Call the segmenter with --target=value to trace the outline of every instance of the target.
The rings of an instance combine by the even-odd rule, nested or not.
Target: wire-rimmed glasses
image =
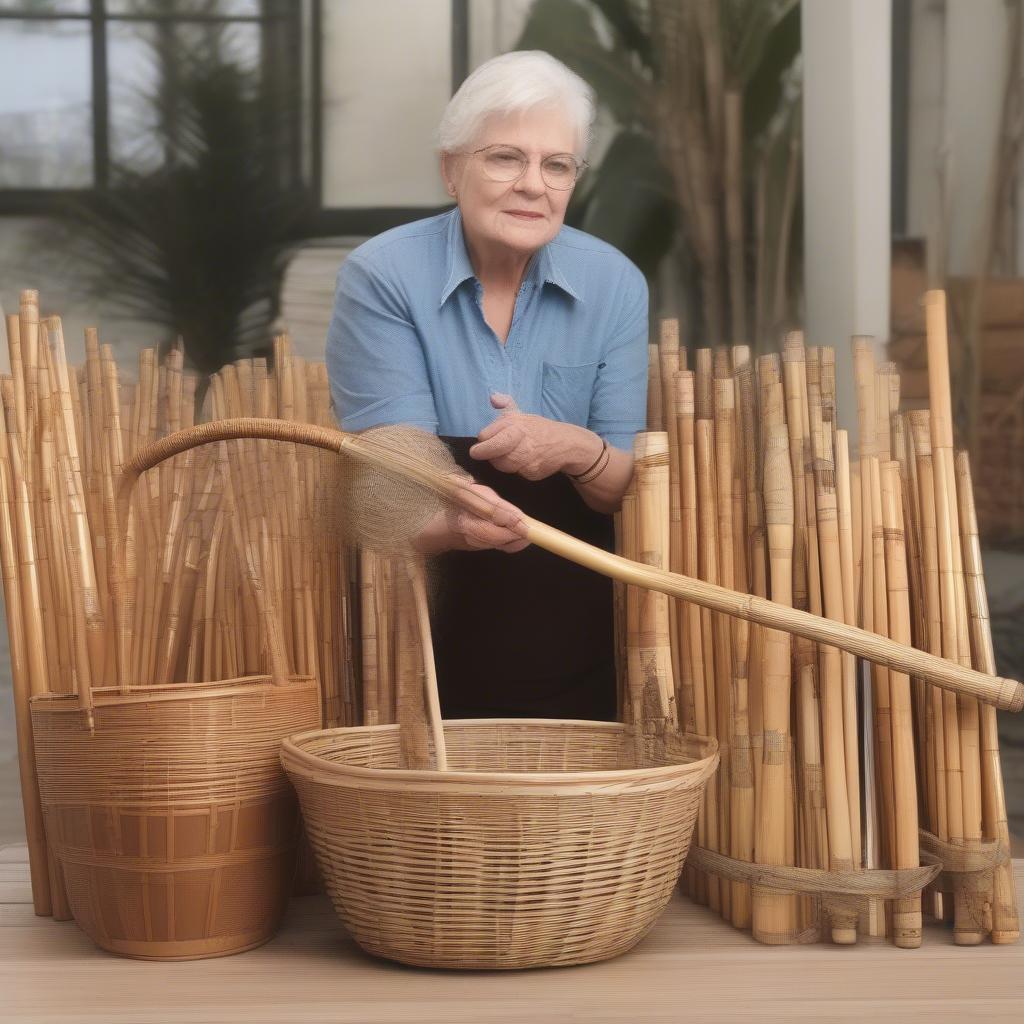
[[[521,149],[497,143],[474,151],[469,155],[480,158],[484,173],[492,181],[505,183],[518,180],[527,170],[531,160]],[[540,162],[541,176],[546,186],[555,190],[567,190],[572,188],[588,164],[569,153],[559,153],[547,156]]]

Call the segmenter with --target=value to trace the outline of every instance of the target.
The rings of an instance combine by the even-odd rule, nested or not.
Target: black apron
[[[532,717],[610,721],[617,719],[612,581],[533,545],[514,555],[496,551],[451,551],[433,559],[431,619],[442,714],[446,718]],[[613,519],[588,508],[563,473],[538,482],[496,470],[489,462],[472,459],[467,452],[477,439],[444,437],[459,465],[528,515],[606,550],[614,550]]]

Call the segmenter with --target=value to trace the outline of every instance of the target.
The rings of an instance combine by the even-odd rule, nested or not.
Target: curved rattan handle
[[[131,597],[127,582],[127,529],[131,497],[136,483],[143,473],[172,457],[209,443],[246,438],[289,441],[338,451],[348,438],[340,432],[281,420],[240,418],[203,424],[176,432],[141,449],[125,462],[118,480],[112,517],[108,522],[113,542],[110,564],[110,574],[115,624],[117,674],[122,693],[130,690],[131,672],[129,654],[132,634],[128,612]],[[93,702],[91,688],[86,686],[80,697],[91,727]],[[276,667],[270,675],[277,685],[286,682],[283,671]],[[279,661],[272,650],[272,665]]]
[[[548,551],[619,581],[657,591],[717,611],[829,645],[957,692],[975,697],[1004,710],[1018,712],[1024,708],[1024,684],[978,671],[895,642],[883,636],[750,595],[632,561],[599,549],[534,519],[525,516],[528,539]],[[216,441],[243,438],[259,438],[305,444],[339,452],[345,451],[369,461],[383,457],[357,436],[328,428],[271,419],[239,418],[204,424],[172,434],[140,451],[125,464],[118,493],[118,506],[121,513],[137,475],[158,462],[196,446]],[[465,480],[443,474],[411,458],[407,461],[389,459],[388,469],[405,475],[488,518],[494,508],[468,490]]]

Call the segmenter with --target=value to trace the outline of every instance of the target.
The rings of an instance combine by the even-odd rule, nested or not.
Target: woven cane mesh
[[[398,727],[333,730],[293,738],[284,744],[281,758],[299,794],[307,830],[333,904],[351,933],[366,951],[413,965],[489,969],[576,964],[610,958],[632,947],[652,925],[670,897],[689,844],[703,787],[718,762],[713,744],[690,737],[638,748],[624,726],[590,722],[446,722],[445,729],[451,773],[403,771]]]

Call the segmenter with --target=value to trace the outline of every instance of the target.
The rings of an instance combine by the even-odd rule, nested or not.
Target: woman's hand
[[[511,554],[522,550],[531,543],[525,537],[526,529],[521,511],[500,497],[489,487],[474,483],[469,489],[494,507],[495,513],[490,519],[479,516],[463,508],[454,507],[433,517],[413,541],[414,548],[422,554],[431,555],[450,550],[498,550]]]
[[[596,434],[579,426],[520,412],[511,396],[493,393],[490,403],[502,413],[479,433],[477,442],[468,452],[473,458],[490,461],[499,471],[518,474],[529,480],[542,480],[561,470],[575,475],[585,472],[602,453],[602,441]]]

